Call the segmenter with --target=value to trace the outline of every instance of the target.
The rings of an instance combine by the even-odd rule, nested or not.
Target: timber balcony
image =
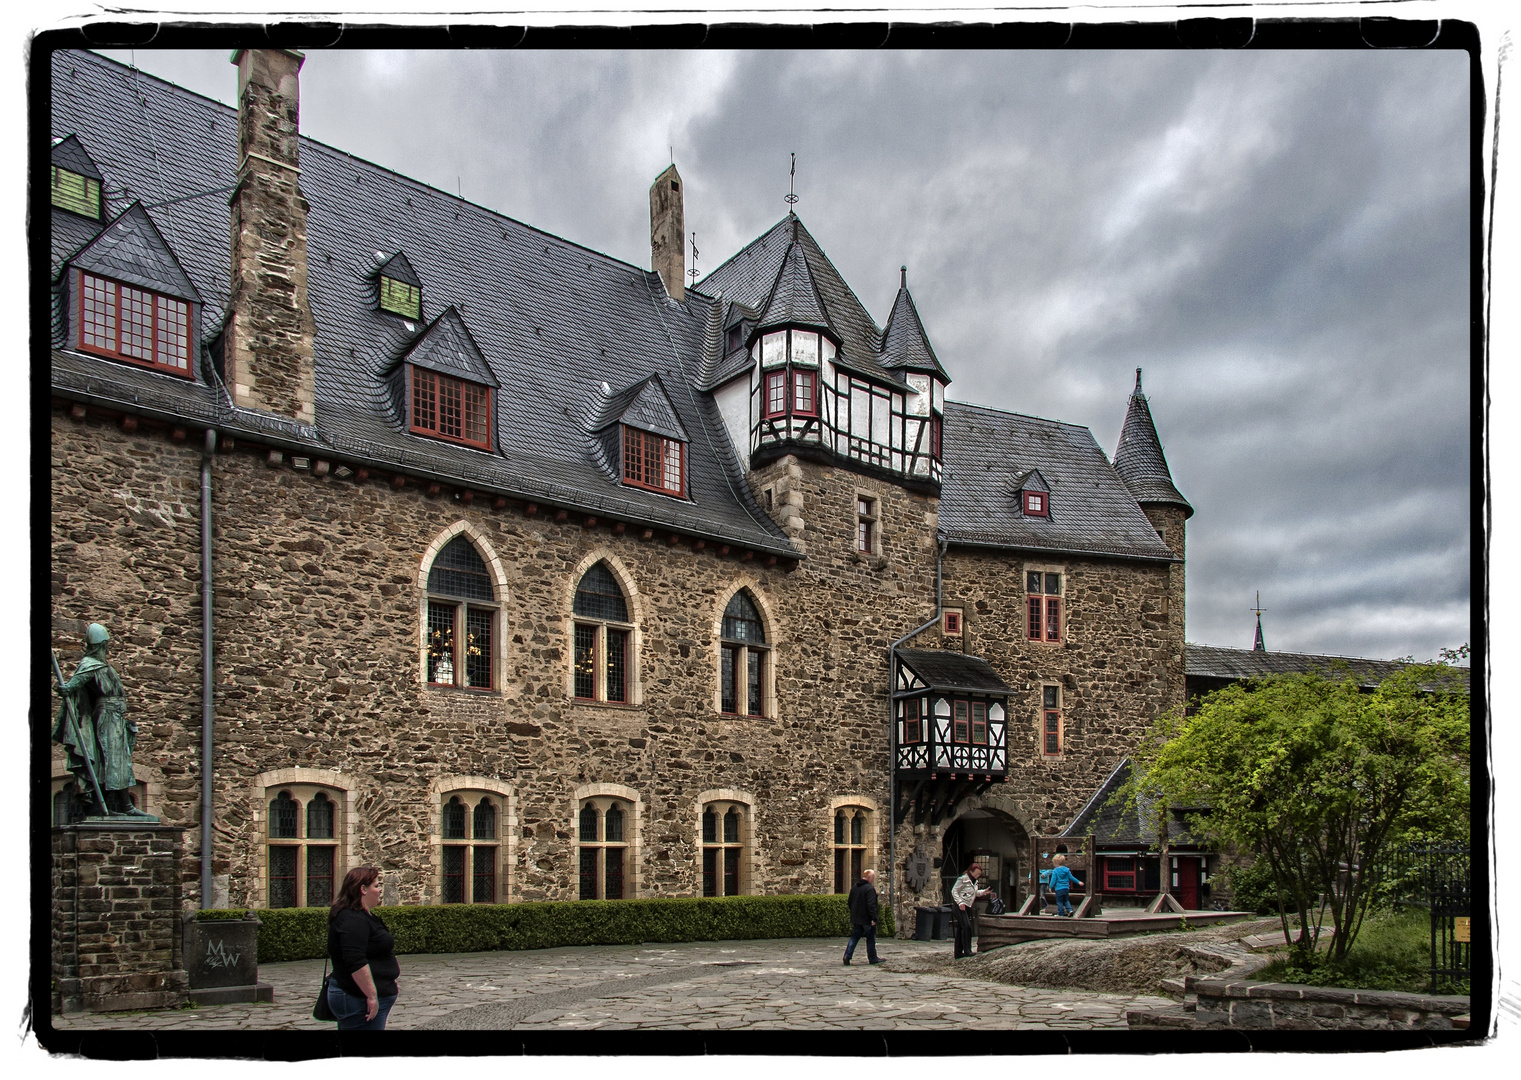
[[[1007,734],[1008,697],[1013,691],[984,660],[948,650],[898,650],[893,682],[893,705],[895,714],[894,751],[897,787],[894,821],[900,824],[912,811],[915,824],[935,824],[954,813],[957,804],[968,795],[978,794],[1006,778],[1008,765]]]

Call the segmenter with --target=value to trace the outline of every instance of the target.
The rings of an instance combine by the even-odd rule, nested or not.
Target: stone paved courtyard
[[[536,951],[401,956],[400,998],[390,1017],[391,1030],[484,1030],[563,1031],[640,1029],[663,1030],[899,1030],[1126,1029],[1126,1010],[1165,1007],[1172,1002],[1155,996],[1016,987],[944,973],[903,970],[929,955],[949,954],[951,942],[888,941],[880,945],[886,964],[869,967],[862,944],[851,967],[841,965],[844,939],[785,939],[562,948]],[[260,978],[274,986],[275,1002],[149,1012],[52,1017],[58,1031],[334,1030],[309,1016],[324,964],[319,960],[260,965]]]

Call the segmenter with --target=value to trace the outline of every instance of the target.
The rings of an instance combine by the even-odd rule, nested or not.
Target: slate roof
[[[456,308],[450,305],[396,359],[391,368],[405,362],[415,366],[496,388],[500,385]]]
[[[1316,673],[1334,677],[1349,673],[1362,687],[1371,689],[1410,666],[1407,662],[1378,660],[1328,655],[1260,651],[1186,643],[1184,649],[1184,677],[1197,680],[1237,681],[1271,675]],[[1465,694],[1469,691],[1470,668],[1454,667],[1453,671]]]
[[[1086,427],[948,401],[944,417],[943,451],[945,468],[938,522],[949,543],[998,548],[1114,556],[1161,561],[1176,561]],[[1022,516],[1016,493],[1021,480],[1036,467],[1050,489],[1049,517]]]
[[[596,411],[589,427],[593,432],[602,431],[612,424],[621,423],[669,438],[684,441],[690,439],[657,373],[648,377],[621,391],[612,393],[604,405]]]
[[[378,267],[377,274],[385,276],[397,281],[413,285],[421,289],[423,284],[403,252],[398,252]]]
[[[880,362],[881,330],[795,213],[790,214],[706,276],[698,285],[704,293],[737,303],[758,311],[765,307],[795,242],[800,250],[831,328],[839,339],[840,348],[835,365],[905,391],[910,389],[900,375],[883,367]]]
[[[1194,510],[1174,485],[1146,398],[1141,391],[1141,369],[1137,368],[1135,388],[1129,400],[1127,413],[1115,454],[1114,467],[1139,502],[1171,504],[1183,507],[1186,517],[1192,516]]]
[[[781,531],[754,503],[712,398],[678,389],[667,398],[690,435],[686,500],[624,486],[609,474],[583,421],[604,380],[622,385],[658,373],[671,388],[691,384],[707,338],[712,299],[690,290],[684,303],[669,302],[656,274],[555,237],[305,137],[301,139],[301,187],[310,207],[307,222],[309,298],[316,322],[316,426],[232,407],[223,388],[202,369],[195,382],[65,351],[53,352],[52,391],[158,416],[205,423],[303,450],[729,542],[796,559],[797,553]],[[204,302],[201,340],[210,341],[224,323],[228,292],[228,194],[235,180],[236,110],[88,52],[52,54],[53,134],[77,134],[104,175],[103,195],[108,221],[138,200]],[[417,324],[374,310],[375,253],[403,252],[434,310],[453,308],[495,380],[492,452],[409,435],[386,374],[417,336]],[[90,240],[75,214],[53,212],[53,278],[68,255]]]
[[[832,330],[838,337],[838,332],[833,330],[809,268],[801,244],[796,241],[790,246],[758,324],[759,328],[764,330],[782,326],[801,325]]]
[[[1060,835],[1066,837],[1094,836],[1095,851],[1118,848],[1145,850],[1157,847],[1160,840],[1154,819],[1155,800],[1139,795],[1133,805],[1117,797],[1117,792],[1131,779],[1132,765],[1129,758],[1124,758]],[[1174,848],[1197,848],[1179,808],[1170,808],[1168,824],[1168,845]]]
[[[157,227],[139,202],[135,203],[101,230],[85,247],[72,256],[71,263],[77,268],[181,299],[200,301],[200,294],[164,240]]]
[[[936,689],[998,694],[1012,693],[1013,689],[1001,679],[989,664],[980,658],[949,650],[928,650],[899,648],[896,654],[930,686]]]
[[[883,367],[895,369],[906,369],[936,375],[947,383],[949,378],[940,364],[929,342],[906,283],[900,286],[883,337]]]
[[[71,134],[53,145],[50,158],[51,164],[75,173],[98,181],[104,178],[76,135]]]

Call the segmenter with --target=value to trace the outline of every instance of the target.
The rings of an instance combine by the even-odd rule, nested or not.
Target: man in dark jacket
[[[874,884],[875,872],[869,869],[863,872],[862,877],[852,888],[848,898],[848,904],[852,925],[852,932],[844,954],[844,964],[848,966],[859,940],[864,936],[866,940],[869,963],[874,965],[883,962],[876,952],[875,936],[878,914],[878,895]]]

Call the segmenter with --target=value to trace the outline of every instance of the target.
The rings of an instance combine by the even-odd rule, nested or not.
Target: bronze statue
[[[137,727],[127,718],[125,691],[119,675],[105,660],[110,635],[102,624],[94,623],[87,628],[85,654],[74,675],[64,683],[55,655],[53,660],[62,702],[51,737],[65,746],[67,766],[85,800],[94,804],[96,816],[150,818],[132,804],[129,791],[136,784],[131,762]]]

